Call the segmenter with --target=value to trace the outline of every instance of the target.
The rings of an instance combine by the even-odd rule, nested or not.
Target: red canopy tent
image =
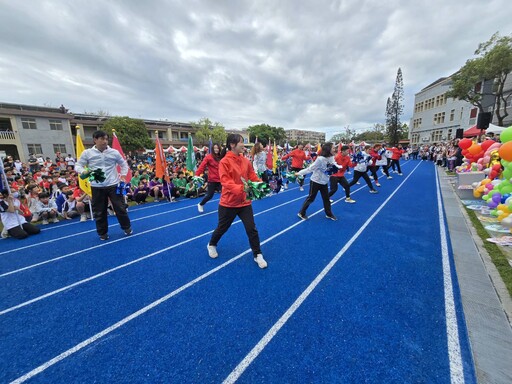
[[[179,151],[182,152],[187,152],[187,147],[183,146],[181,147],[180,147]]]
[[[480,135],[485,133],[485,130],[482,130],[478,129],[476,125],[464,131],[463,136],[465,138],[472,137],[476,137]]]

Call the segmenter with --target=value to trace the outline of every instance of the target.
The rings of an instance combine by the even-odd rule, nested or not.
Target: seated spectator
[[[84,222],[88,220],[87,213],[91,211],[89,206],[90,202],[89,196],[79,188],[77,188],[73,191],[69,190],[62,193],[67,197],[62,207],[62,217],[69,220],[79,216],[80,216],[80,222]]]
[[[20,208],[20,201],[12,196],[6,188],[0,192],[0,218],[5,230],[2,233],[2,237],[10,236],[17,239],[24,239],[30,235],[40,233],[40,228],[31,224],[26,222],[25,218],[22,216]]]
[[[185,188],[186,189],[187,180],[186,180],[184,172],[180,171],[178,173],[178,178],[173,180],[173,183],[178,190],[181,196],[186,194]]]
[[[149,194],[149,188],[143,180],[140,180],[137,189],[136,187],[133,193],[133,199],[136,203],[137,204],[142,204],[146,203],[146,199]]]
[[[163,196],[162,189],[163,185],[160,179],[156,176],[150,181],[149,186],[149,195],[153,197],[155,202],[159,202],[159,199],[164,197]]]
[[[185,189],[185,196],[188,198],[196,198],[199,196],[201,188],[198,188],[196,184],[193,180],[193,176],[189,176],[187,180],[187,183]]]
[[[64,183],[60,182],[57,185],[58,189],[58,193],[56,197],[52,198],[52,200],[54,200],[59,214],[62,214],[62,209],[63,205],[67,198],[67,197],[66,193],[71,190],[70,189],[68,185]],[[55,196],[56,192],[52,195]]]
[[[58,215],[57,206],[54,201],[49,199],[49,194],[45,192],[41,192],[39,195],[39,201],[37,206],[37,210],[36,212],[43,220],[42,224],[45,225],[49,223],[49,220],[54,223],[58,223],[59,221],[57,217]]]
[[[26,187],[26,205],[32,214],[32,219],[29,221],[33,223],[40,220],[39,216],[36,212],[39,199],[39,193],[43,192],[38,186],[34,184],[31,184]]]

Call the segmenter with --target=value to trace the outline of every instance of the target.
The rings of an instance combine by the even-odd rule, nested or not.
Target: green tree
[[[208,145],[210,137],[213,143],[218,143],[222,145],[226,142],[227,134],[224,127],[220,123],[216,122],[212,124],[211,120],[207,118],[203,118],[196,122],[191,122],[191,125],[197,130],[195,134],[196,145]]]
[[[349,125],[348,125],[344,127],[342,132],[334,135],[331,137],[330,141],[335,142],[341,142],[348,143],[355,139],[356,133],[355,129],[351,129]]]
[[[453,82],[450,90],[446,96],[466,101],[479,108],[480,112],[484,112],[482,101],[484,96],[489,95],[493,96],[495,105],[494,112],[498,121],[498,126],[503,126],[504,120],[509,114],[507,108],[507,102],[512,97],[510,93],[505,90],[505,83],[508,76],[512,71],[512,36],[500,36],[497,31],[486,43],[481,43],[475,52],[478,57],[468,60],[464,66],[451,78]],[[493,86],[490,93],[483,87],[477,87],[475,86],[485,80],[493,80]]]
[[[249,133],[249,141],[253,143],[255,142],[256,137],[258,137],[258,141],[263,141],[267,143],[270,141],[282,145],[285,143],[286,137],[286,133],[283,127],[273,127],[267,124],[259,124],[252,126],[248,127],[247,130]]]
[[[143,121],[139,119],[135,119],[128,117],[123,117],[118,116],[109,118],[103,126],[103,129],[112,137],[112,130],[115,130],[117,136],[123,148],[124,152],[140,150],[147,148],[153,148],[155,144],[150,137],[147,129]]]
[[[393,95],[387,100],[386,115],[386,127],[388,140],[391,145],[397,145],[402,135],[401,128],[402,130],[402,125],[400,121],[400,116],[402,115],[404,106],[403,105],[403,81],[401,68],[398,68]]]

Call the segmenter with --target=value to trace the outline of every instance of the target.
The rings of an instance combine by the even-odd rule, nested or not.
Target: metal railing
[[[0,131],[0,140],[15,140],[15,133],[12,131]]]

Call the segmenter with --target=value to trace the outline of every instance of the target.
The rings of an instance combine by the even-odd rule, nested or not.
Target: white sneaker
[[[200,203],[197,205],[198,211],[199,213],[203,213],[204,212],[204,208]]]
[[[288,184],[284,184],[284,189],[288,189]]]
[[[304,189],[301,185],[299,189],[300,191],[304,191]]]
[[[393,177],[391,176],[387,176],[387,179],[393,179]]]
[[[80,222],[84,222],[87,221],[87,216],[84,214],[82,214],[80,218]]]
[[[261,269],[267,268],[267,263],[264,259],[262,254],[258,254],[254,259],[254,260],[258,265]]]
[[[57,218],[55,218],[51,220],[53,221],[51,222],[55,223],[59,223],[59,219]]]
[[[48,220],[43,220],[42,223],[42,225],[48,225],[49,224]]]
[[[208,243],[207,247],[208,253],[210,258],[217,258],[218,256],[218,255],[217,251],[216,246],[210,245]]]
[[[8,231],[4,228],[3,228],[0,236],[2,237],[0,238],[4,238],[4,239],[9,237]]]
[[[332,199],[329,200],[331,204],[332,203],[335,201]]]

